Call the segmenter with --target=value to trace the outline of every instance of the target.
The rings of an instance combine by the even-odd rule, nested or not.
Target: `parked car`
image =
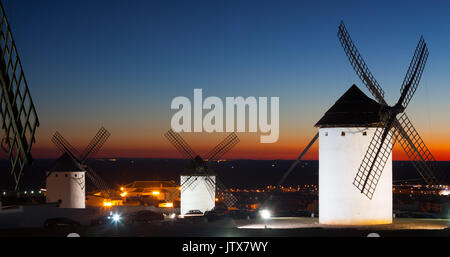
[[[303,210],[298,210],[295,212],[295,216],[298,217],[312,217],[312,213],[313,214],[311,211]],[[314,216],[317,217],[316,213]]]
[[[297,216],[297,215],[296,211],[285,209],[278,209],[273,211],[271,216],[274,217],[293,217]]]
[[[195,217],[199,217],[204,216],[203,212],[202,212],[199,210],[190,210],[185,214],[184,215],[185,218]]]
[[[257,213],[255,210],[251,209],[240,209],[238,210],[234,210],[229,212],[229,216],[234,219],[253,219],[257,217]]]
[[[148,223],[154,221],[160,220],[164,220],[164,215],[161,213],[155,212],[148,210],[143,210],[138,212],[130,213],[128,214],[123,216],[123,222],[128,224],[137,223]]]
[[[111,223],[111,215],[107,215],[105,216],[101,216],[95,219],[91,220],[91,225],[100,225],[107,224]]]
[[[411,214],[412,218],[420,218],[429,219],[433,219],[437,218],[435,214],[423,212],[414,212],[412,213]]]
[[[395,217],[398,218],[411,218],[413,217],[411,213],[406,211],[394,211]]]
[[[59,217],[55,218],[47,219],[44,224],[44,227],[47,228],[51,228],[70,227],[79,227],[81,226],[79,222],[73,220],[65,217]]]
[[[204,213],[204,217],[206,217],[208,221],[213,221],[221,219],[227,217],[228,213],[228,210],[225,208],[215,208],[213,209]]]

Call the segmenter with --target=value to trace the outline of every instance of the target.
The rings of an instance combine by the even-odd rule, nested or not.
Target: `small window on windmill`
[[[341,133],[341,136],[345,136],[345,132],[343,130]]]
[[[58,177],[58,174],[55,174],[55,177]]]
[[[73,175],[76,177],[77,177],[77,174]]]
[[[323,135],[328,136],[328,132],[324,132],[326,133]]]
[[[367,136],[367,131],[363,131],[362,134],[363,136]]]
[[[69,174],[65,174],[65,177],[69,176],[67,175]]]

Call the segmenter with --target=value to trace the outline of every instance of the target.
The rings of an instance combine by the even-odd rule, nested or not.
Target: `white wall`
[[[46,179],[46,202],[51,203],[58,202],[58,200],[61,200],[60,208],[85,208],[85,171],[80,171],[78,172],[52,172],[50,176]]]
[[[385,224],[392,223],[392,152],[388,159],[374,193],[372,200],[358,190],[353,184],[355,176],[366,152],[376,128],[319,128],[319,221],[321,224],[354,225]],[[340,135],[344,130],[345,136]],[[363,131],[367,132],[366,136],[363,135]]]
[[[190,210],[199,210],[203,212],[210,210],[215,207],[215,176],[208,176],[214,185],[211,186],[207,181],[207,176],[182,176],[181,175],[180,180],[181,185],[184,185],[184,182],[190,177],[190,180],[195,181],[192,185],[185,188],[182,188],[181,192],[180,213],[182,215],[186,214]],[[188,181],[186,185],[190,183]]]

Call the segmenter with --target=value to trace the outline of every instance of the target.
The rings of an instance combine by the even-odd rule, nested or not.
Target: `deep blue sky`
[[[128,154],[152,156],[169,147],[161,136],[170,126],[170,102],[174,96],[184,95],[192,98],[193,88],[203,88],[204,96],[279,96],[281,113],[279,147],[290,144],[291,149],[299,149],[314,133],[313,125],[321,116],[353,83],[363,87],[349,64],[336,36],[340,19],[344,20],[352,37],[375,76],[386,92],[388,102],[392,103],[397,100],[401,84],[419,37],[423,34],[431,52],[420,87],[410,105],[408,112],[425,141],[437,148],[450,144],[447,126],[450,122],[446,115],[449,108],[450,52],[450,4],[446,1],[407,1],[395,3],[391,1],[153,1],[98,0],[84,1],[54,0],[3,0],[24,68],[41,120],[37,148],[51,148],[50,137],[56,129],[83,146],[102,124],[113,133],[109,147],[109,155],[120,149],[128,149]],[[261,147],[255,136],[244,142],[240,153],[244,156],[248,149],[258,149],[266,155],[276,149],[277,145]],[[291,158],[298,154],[295,150],[287,153]]]

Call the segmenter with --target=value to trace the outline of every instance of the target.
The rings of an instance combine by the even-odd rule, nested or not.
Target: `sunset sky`
[[[238,133],[241,141],[225,158],[278,159],[295,159],[317,131],[314,125],[328,108],[353,84],[357,84],[365,93],[369,94],[353,70],[337,38],[337,30],[340,20],[344,21],[359,50],[386,94],[387,103],[393,104],[399,98],[401,85],[421,33],[427,42],[430,55],[419,87],[406,112],[437,160],[450,160],[450,100],[450,19],[448,14],[450,3],[446,1],[393,3],[389,1],[264,1],[212,1],[38,0],[2,0],[8,17],[40,121],[33,153],[36,158],[54,158],[59,154],[50,139],[56,130],[81,151],[102,125],[112,134],[98,157],[181,157],[162,135],[170,128],[170,119],[175,112],[170,109],[171,100],[178,95],[193,99],[193,88],[202,88],[204,97],[215,96],[222,98],[237,96],[280,96],[280,140],[273,144],[260,144],[260,133]],[[182,135],[198,153],[205,153],[228,134],[184,133]],[[407,158],[397,146],[394,150],[394,160]],[[317,159],[316,144],[306,159]]]

